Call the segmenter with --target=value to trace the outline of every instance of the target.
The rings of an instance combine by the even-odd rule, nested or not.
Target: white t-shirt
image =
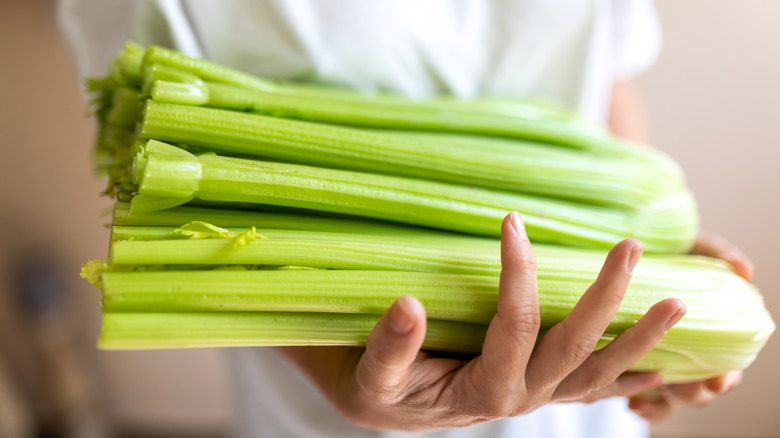
[[[384,1],[350,0],[159,0],[136,1],[60,0],[59,19],[70,44],[81,76],[103,76],[110,60],[128,37],[142,44],[160,44],[265,77],[314,81],[343,85],[366,91],[386,90],[418,98],[443,93],[466,98],[484,95],[549,98],[568,104],[593,120],[606,121],[612,83],[637,75],[653,63],[661,46],[660,28],[652,0],[404,0]],[[269,348],[230,349],[237,392],[237,434],[242,437],[405,437],[411,434],[373,432],[353,425],[342,418],[304,377]],[[590,404],[550,404],[528,415],[466,428],[448,430],[426,435],[433,437],[647,437],[647,425],[627,409],[625,400],[617,398]]]

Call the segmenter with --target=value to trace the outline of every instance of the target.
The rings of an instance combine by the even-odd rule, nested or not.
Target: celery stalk
[[[487,188],[543,195],[632,209],[661,196],[681,190],[684,182],[679,172],[668,172],[668,162],[663,167],[647,160],[598,157],[582,152],[535,144],[488,138],[398,134],[391,131],[378,132],[229,111],[153,102],[147,102],[140,133],[140,137],[209,148],[228,155],[236,154],[277,159],[304,164],[437,180]]]
[[[108,312],[103,314],[104,322],[98,345],[102,349],[155,349],[235,346],[345,345],[350,346],[365,345],[368,335],[378,319],[377,315],[255,312],[249,313],[138,313]],[[487,329],[480,325],[430,320],[423,347],[431,350],[461,352],[475,352],[480,350]]]
[[[517,101],[509,102],[497,99],[472,102],[448,98],[415,101],[391,95],[362,96],[354,91],[297,85],[286,85],[263,79],[204,60],[191,58],[177,52],[159,47],[150,47],[143,60],[145,66],[157,64],[191,73],[206,81],[218,83],[210,87],[210,104],[242,110],[249,108],[280,116],[351,125],[392,128],[415,129],[501,136],[530,139],[608,154],[624,150],[623,145],[602,128],[570,115],[562,116],[563,112],[551,110],[549,106]],[[235,87],[220,87],[219,84],[227,84]],[[157,95],[157,99],[165,100],[163,95]]]
[[[610,247],[627,236],[642,239],[648,251],[663,252],[686,252],[690,247],[697,231],[698,221],[695,206],[690,193],[685,191],[659,199],[639,210],[630,212],[505,192],[492,191],[430,181],[280,163],[207,155],[194,156],[178,148],[156,141],[149,141],[143,154],[139,153],[134,163],[140,195],[171,199],[173,205],[177,199],[183,204],[193,197],[211,202],[239,202],[287,206],[363,216],[491,237],[499,237],[501,220],[512,210],[518,210],[523,216],[529,235],[533,240],[579,246]],[[142,205],[133,200],[132,211],[143,212]]]
[[[322,231],[340,233],[383,235],[398,235],[453,236],[453,233],[374,219],[332,215],[325,216],[313,211],[303,211],[296,213],[287,212],[232,209],[188,206],[181,206],[164,210],[130,214],[130,203],[117,201],[114,211],[113,222],[115,226],[140,227],[169,227],[178,228],[183,224],[198,220],[210,223],[225,228],[249,228],[254,226],[260,229],[281,229],[311,231]],[[127,229],[122,232],[131,232]],[[134,236],[128,235],[127,239]]]

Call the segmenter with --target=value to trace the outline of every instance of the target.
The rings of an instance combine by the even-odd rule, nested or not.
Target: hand
[[[496,314],[490,324],[481,355],[469,361],[439,358],[420,350],[426,331],[425,310],[419,301],[409,296],[398,299],[379,321],[370,335],[365,349],[341,347],[287,347],[280,350],[315,382],[330,401],[346,418],[360,425],[375,429],[421,431],[464,426],[530,412],[547,403],[579,400],[590,401],[613,396],[631,396],[658,386],[661,378],[653,373],[623,373],[659,343],[667,330],[681,318],[686,309],[680,300],[670,299],[655,304],[634,327],[625,331],[606,347],[594,353],[595,345],[613,317],[625,293],[632,271],[643,249],[640,242],[630,239],[620,243],[611,251],[597,280],[585,293],[567,318],[554,326],[536,343],[540,325],[536,277],[536,261],[519,215],[515,212],[505,219],[502,228],[502,269]]]
[[[702,381],[682,384],[663,385],[658,390],[648,395],[643,395],[630,400],[629,407],[644,419],[655,422],[666,418],[679,406],[695,406],[700,407],[709,403],[718,396],[732,390],[742,381],[743,371],[733,371],[723,375]],[[742,251],[720,236],[702,233],[698,237],[691,254],[701,255],[718,258],[729,263],[737,274],[750,281],[753,275],[753,264]]]
[[[698,237],[690,254],[707,256],[717,258],[729,263],[736,273],[748,281],[752,280],[754,269],[753,263],[741,250],[721,236],[711,234],[702,232]]]
[[[671,415],[678,406],[690,406],[701,407],[706,405],[720,395],[730,391],[740,383],[743,375],[742,371],[733,371],[723,375],[702,381],[690,383],[663,385],[651,394],[647,396],[634,397],[629,402],[629,408],[646,420],[653,422],[657,422]]]

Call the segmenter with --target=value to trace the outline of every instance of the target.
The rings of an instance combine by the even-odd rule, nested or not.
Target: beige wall
[[[780,1],[686,0],[658,0],[657,5],[661,15],[665,36],[665,46],[658,63],[640,82],[651,119],[654,144],[669,152],[682,163],[700,203],[704,229],[722,234],[736,243],[754,260],[756,268],[755,281],[765,294],[767,303],[775,318],[780,318],[780,255],[780,229],[777,225],[780,214],[780,103]],[[776,374],[780,360],[780,338],[775,334],[757,362],[747,373],[743,384],[705,409],[686,409],[655,428],[656,437],[780,437],[780,385]]]
[[[765,291],[770,309],[780,316],[780,271],[777,267],[780,227],[775,226],[779,212],[780,171],[780,135],[778,130],[780,91],[780,1],[688,0],[663,0],[658,3],[665,29],[666,46],[657,66],[640,81],[651,117],[655,143],[675,156],[683,164],[701,204],[704,227],[732,238],[755,260],[758,285]],[[78,316],[76,332],[90,352],[99,327],[97,293],[77,277],[78,265],[87,259],[105,256],[107,236],[100,213],[108,203],[97,196],[103,181],[91,176],[88,158],[92,126],[85,113],[64,48],[51,21],[48,2],[5,0],[0,1],[0,190],[0,267],[35,236],[59,253],[67,266],[67,281]],[[228,390],[220,354],[214,350],[199,351],[124,353],[94,352],[100,381],[111,412],[122,422],[142,428],[190,428],[204,433],[220,429],[230,418]],[[654,429],[656,437],[780,437],[780,390],[775,371],[780,360],[780,347],[776,336],[737,390],[702,410],[686,409]]]
[[[74,330],[88,354],[94,355],[100,385],[110,412],[120,422],[141,430],[140,436],[148,436],[143,429],[186,431],[180,436],[205,436],[224,427],[229,417],[227,389],[220,355],[214,350],[163,352],[97,352],[94,348],[100,325],[98,292],[78,276],[80,264],[89,259],[106,258],[108,233],[103,225],[110,220],[103,213],[112,203],[97,195],[104,189],[105,180],[93,176],[89,158],[93,128],[65,47],[54,22],[53,1],[0,0],[0,167],[0,299],[8,292],[7,262],[30,245],[39,245],[57,252],[63,263],[74,313]],[[0,336],[4,320],[0,312]]]

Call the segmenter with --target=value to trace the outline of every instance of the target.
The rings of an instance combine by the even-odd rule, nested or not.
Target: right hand
[[[372,429],[422,431],[465,426],[528,413],[548,403],[567,401],[591,401],[614,396],[631,396],[661,385],[661,377],[653,373],[624,373],[658,344],[668,329],[686,312],[683,303],[673,298],[655,304],[634,327],[625,331],[606,347],[594,353],[596,344],[614,316],[625,293],[634,267],[643,249],[641,242],[631,239],[621,242],[612,249],[596,281],[584,294],[569,316],[549,330],[537,344],[540,320],[536,275],[536,261],[519,214],[513,213],[505,219],[502,228],[502,269],[496,314],[490,324],[481,355],[469,361],[436,358],[420,350],[426,331],[426,316],[422,303],[411,297],[403,297],[396,301],[373,329],[365,349],[342,347],[287,347],[280,350],[303,369],[344,416],[355,423]]]

